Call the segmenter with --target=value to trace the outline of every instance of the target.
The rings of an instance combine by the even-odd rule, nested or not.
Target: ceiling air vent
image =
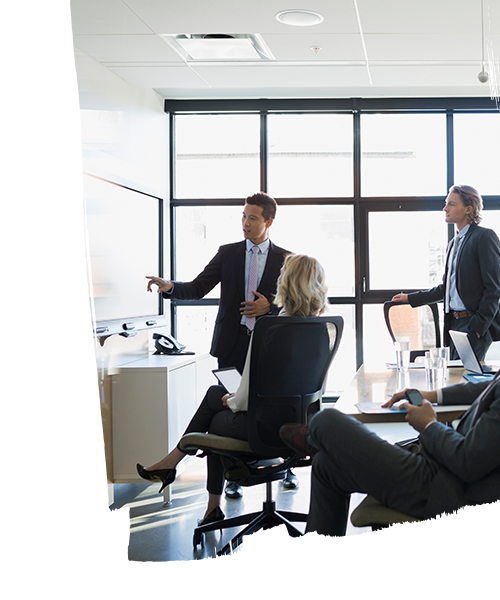
[[[161,34],[162,39],[170,46],[186,61],[249,61],[276,60],[259,34],[227,34],[213,33],[211,34]]]

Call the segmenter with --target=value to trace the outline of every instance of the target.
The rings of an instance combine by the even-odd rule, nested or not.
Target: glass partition
[[[174,197],[179,198],[243,198],[260,190],[260,118],[258,114],[235,114],[219,115],[177,115],[175,122],[175,186]]]
[[[401,291],[408,289],[426,289],[434,286],[441,282],[443,276],[447,242],[447,226],[444,220],[444,213],[439,211],[427,212],[409,211],[405,212],[369,212],[369,259],[370,289],[397,289]]]
[[[500,162],[500,112],[491,113],[470,113],[454,115],[454,153],[455,183],[471,185],[476,188],[481,195],[498,194],[499,187],[498,174],[498,166]]]
[[[268,141],[269,149],[268,188],[271,195],[279,197],[338,197],[353,196],[353,120],[351,114],[270,114],[268,118]]]
[[[446,116],[442,114],[406,114],[367,114],[361,115],[360,133],[361,137],[361,196],[421,196],[446,194]]]

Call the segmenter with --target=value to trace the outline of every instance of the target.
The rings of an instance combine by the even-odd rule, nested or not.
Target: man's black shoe
[[[296,475],[295,476],[291,470],[292,469],[288,469],[283,480],[283,486],[287,489],[294,489],[298,488],[299,485],[299,481]]]
[[[227,481],[225,487],[225,496],[228,498],[234,499],[241,498],[243,494],[242,493],[241,487],[235,482],[229,481]]]

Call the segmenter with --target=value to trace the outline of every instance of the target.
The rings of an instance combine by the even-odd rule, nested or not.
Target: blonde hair
[[[306,255],[291,254],[286,256],[278,283],[277,293],[275,299],[275,303],[279,308],[283,307],[288,316],[315,316],[320,315],[325,311],[328,304],[327,297],[327,287],[325,281],[325,271],[317,259]]]

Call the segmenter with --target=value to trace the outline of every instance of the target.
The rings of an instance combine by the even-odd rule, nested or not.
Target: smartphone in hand
[[[412,405],[416,406],[420,406],[422,402],[423,398],[420,392],[416,389],[410,389],[406,390],[405,395],[407,399]]]

